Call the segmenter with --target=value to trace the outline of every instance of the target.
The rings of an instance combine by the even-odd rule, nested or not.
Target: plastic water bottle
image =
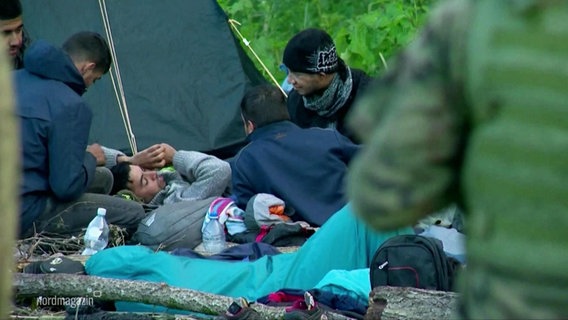
[[[202,233],[202,240],[204,249],[210,254],[216,254],[220,252],[226,248],[226,241],[224,229],[223,225],[216,218],[212,218],[206,225]]]
[[[83,250],[82,255],[92,255],[103,249],[107,246],[109,238],[109,228],[105,218],[106,213],[106,209],[102,208],[98,208],[97,214],[89,224],[86,231],[84,238],[85,249]]]

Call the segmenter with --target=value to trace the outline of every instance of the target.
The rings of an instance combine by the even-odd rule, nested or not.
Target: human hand
[[[177,150],[168,144],[164,143],[159,144],[164,148],[164,155],[165,153],[164,159],[167,165],[171,165],[173,162],[173,157]]]
[[[103,150],[101,146],[99,144],[95,143],[94,144],[88,145],[86,151],[90,153],[96,158],[96,162],[97,166],[104,166],[106,161],[105,155]]]
[[[165,149],[161,144],[155,144],[141,151],[130,157],[129,157],[128,161],[133,164],[141,167],[147,169],[155,169],[164,167],[168,163],[165,159],[166,154]]]

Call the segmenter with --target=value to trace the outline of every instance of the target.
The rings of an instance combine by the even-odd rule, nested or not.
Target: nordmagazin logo
[[[79,306],[94,306],[94,297],[66,297],[52,296],[48,297],[40,296],[36,298],[36,303],[38,307],[59,306],[63,306],[68,307],[75,308]]]

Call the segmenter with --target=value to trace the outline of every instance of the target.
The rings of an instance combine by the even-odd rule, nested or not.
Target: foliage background
[[[306,28],[314,27],[326,30],[334,39],[338,53],[351,67],[359,68],[374,76],[385,69],[381,55],[386,61],[415,36],[417,29],[423,24],[428,12],[435,0],[357,0],[353,1],[337,0],[217,0],[230,18],[235,20],[241,25],[236,25],[243,37],[250,42],[250,46],[276,79],[280,82],[285,79],[285,72],[279,69],[282,58],[282,53],[289,39],[298,32]],[[262,69],[249,49],[245,49],[261,71]]]

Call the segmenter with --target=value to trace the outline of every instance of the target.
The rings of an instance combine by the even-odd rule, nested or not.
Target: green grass
[[[331,0],[307,0],[303,1],[281,0],[217,0],[229,17],[239,22],[238,31],[250,42],[250,46],[268,69],[279,82],[285,78],[285,73],[278,69],[282,59],[282,53],[288,40],[295,34],[305,28],[314,27],[326,30],[334,39],[339,54],[350,66],[362,69],[371,75],[378,75],[385,67],[381,55],[387,61],[402,47],[409,43],[423,23],[431,6],[437,0],[363,0],[359,1]],[[263,69],[250,50],[245,48],[250,57],[255,61],[259,70]]]

